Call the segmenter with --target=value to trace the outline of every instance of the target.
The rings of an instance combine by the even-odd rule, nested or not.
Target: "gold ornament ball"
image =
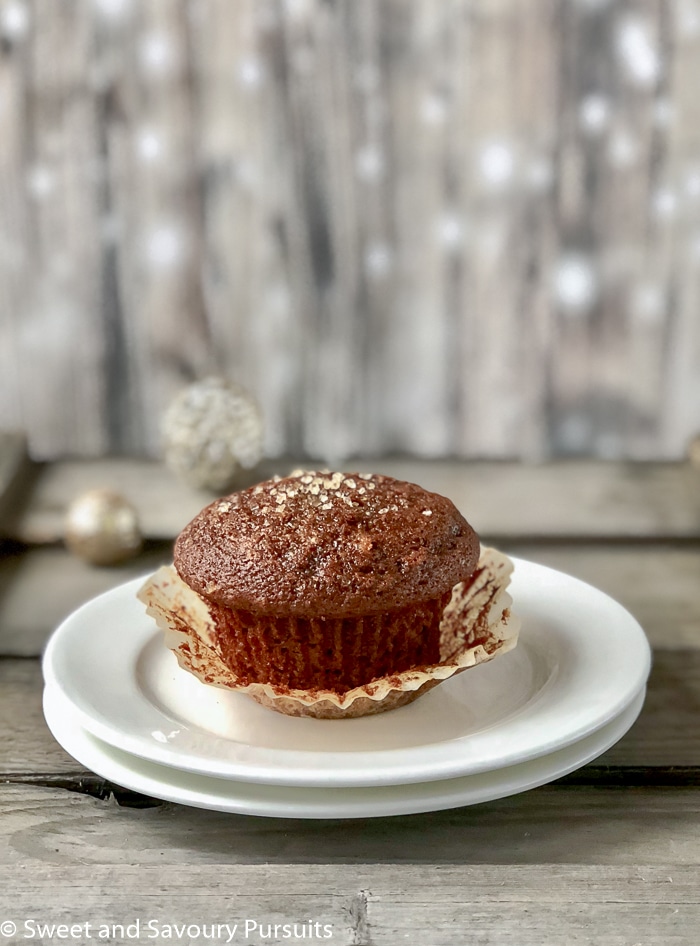
[[[109,489],[94,489],[80,496],[68,507],[64,536],[67,549],[80,558],[94,565],[113,565],[130,559],[139,552],[142,542],[136,510],[123,496]]]

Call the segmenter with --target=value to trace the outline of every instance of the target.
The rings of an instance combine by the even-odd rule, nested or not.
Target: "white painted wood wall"
[[[265,409],[269,454],[305,453],[331,460],[373,453],[532,458],[573,454],[641,458],[679,457],[700,425],[700,2],[694,0],[118,0],[0,0],[0,428],[25,428],[36,456],[156,453],[161,411],[182,384],[211,372],[226,374],[251,388]]]

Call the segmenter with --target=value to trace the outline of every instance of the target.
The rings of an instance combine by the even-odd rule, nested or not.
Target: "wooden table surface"
[[[66,463],[31,469],[10,455],[16,446],[6,437],[0,468],[0,522],[5,538],[0,566],[0,788],[2,823],[0,854],[0,943],[90,942],[111,925],[108,942],[161,942],[226,942],[226,931],[209,938],[192,928],[179,937],[174,925],[240,924],[232,942],[448,946],[499,944],[518,946],[697,944],[700,913],[700,471],[684,465],[630,465],[581,462],[531,466],[386,461],[354,465],[409,478],[450,495],[487,540],[512,553],[579,576],[615,596],[640,620],[654,648],[654,663],[646,705],[636,725],[615,747],[581,770],[550,785],[499,801],[435,813],[374,819],[318,821],[270,819],[192,809],[123,791],[80,766],[59,747],[47,730],[41,711],[40,652],[54,625],[80,602],[169,558],[172,537],[207,498],[179,487],[159,465],[124,461]],[[139,506],[148,542],[140,558],[116,569],[93,569],[66,553],[60,543],[65,505],[87,487],[113,485]],[[293,940],[267,924],[328,924],[333,936]],[[60,929],[39,934],[33,921],[83,925],[62,938]],[[244,935],[245,920],[261,926]]]

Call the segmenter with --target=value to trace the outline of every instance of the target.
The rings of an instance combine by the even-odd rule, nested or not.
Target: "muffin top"
[[[181,579],[202,595],[220,605],[274,616],[353,617],[396,609],[443,594],[473,573],[479,557],[479,538],[450,500],[416,485],[381,475],[296,471],[288,477],[272,479],[209,504],[185,528],[176,540],[174,562]]]

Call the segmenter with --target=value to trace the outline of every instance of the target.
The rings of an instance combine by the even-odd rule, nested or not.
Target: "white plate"
[[[48,686],[44,693],[44,713],[50,729],[57,740],[74,758],[101,776],[124,787],[154,797],[195,807],[259,816],[293,818],[362,818],[409,814],[453,808],[489,801],[526,791],[565,775],[596,758],[622,737],[633,724],[643,706],[645,691],[641,691],[626,710],[591,735],[565,748],[530,761],[484,773],[452,779],[375,787],[327,788],[269,785],[209,777],[152,763],[107,745],[83,729],[75,719],[72,705],[59,693]]]
[[[337,721],[289,718],[260,706],[242,694],[206,686],[179,667],[135,595],[142,581],[131,581],[87,603],[63,623],[49,642],[43,664],[46,682],[68,699],[81,725],[102,741],[148,760],[205,775],[282,785],[351,786],[386,785],[458,777],[516,764],[559,750],[595,732],[627,708],[645,684],[651,663],[647,639],[635,619],[610,597],[580,581],[544,567],[516,559],[511,590],[515,609],[522,620],[521,640],[514,651],[447,681],[409,706],[374,717]]]

